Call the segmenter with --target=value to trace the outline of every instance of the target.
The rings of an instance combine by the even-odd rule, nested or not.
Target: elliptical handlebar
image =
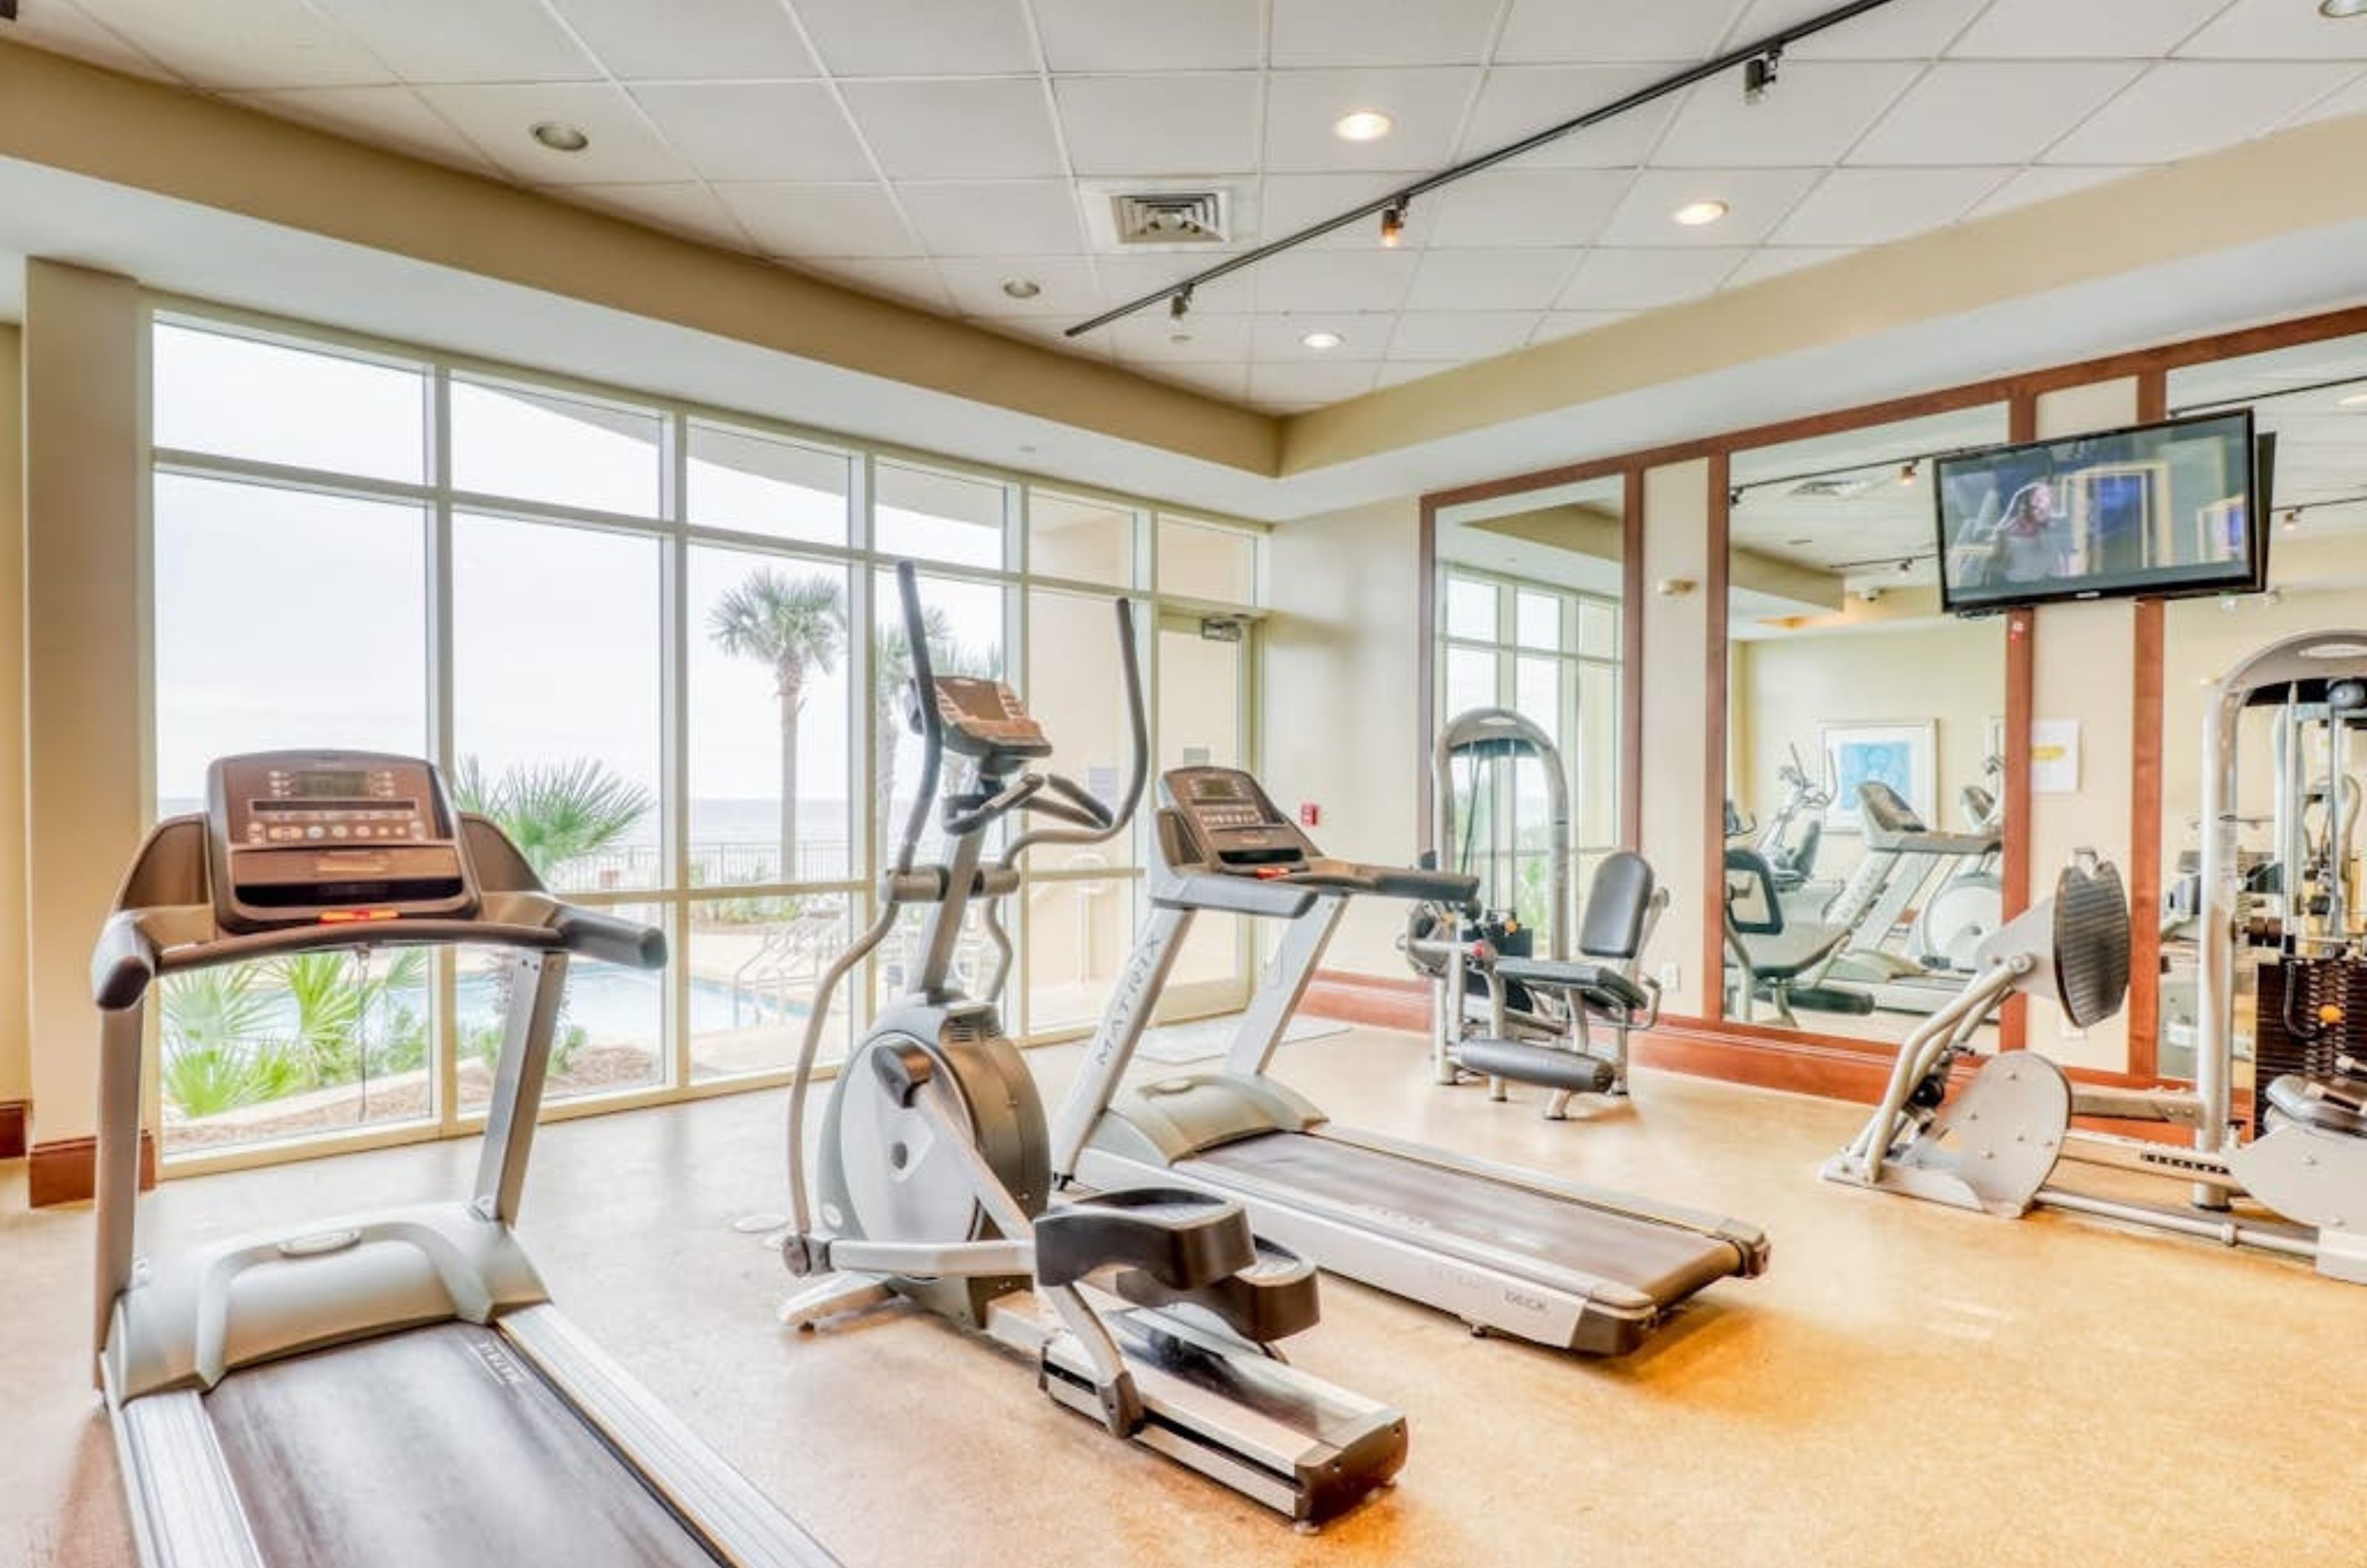
[[[909,559],[897,562],[896,574],[912,670],[912,682],[923,746],[923,768],[893,869],[900,875],[910,872],[934,799],[942,767],[944,746],[943,721],[934,699],[934,679],[924,614],[920,602],[916,564]]]
[[[1015,865],[1025,851],[1038,844],[1088,846],[1108,841],[1132,821],[1147,787],[1150,766],[1149,724],[1141,679],[1132,601],[1121,596],[1115,601],[1122,681],[1127,704],[1131,766],[1127,785],[1117,806],[1110,807],[1068,778],[1055,773],[1044,774],[1044,785],[1062,800],[1034,800],[1028,808],[1077,824],[1070,829],[1037,828],[1017,835],[1003,852],[1000,863],[1006,868]]]

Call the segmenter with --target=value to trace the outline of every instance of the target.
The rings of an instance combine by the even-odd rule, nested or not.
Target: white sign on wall
[[[2033,794],[2067,795],[2078,791],[2080,721],[2074,719],[2033,719],[2031,727],[2031,787]]]

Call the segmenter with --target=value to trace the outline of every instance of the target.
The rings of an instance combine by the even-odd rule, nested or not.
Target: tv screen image
[[[1943,602],[1953,611],[1993,609],[2059,599],[2122,595],[2160,596],[2257,589],[2263,572],[2265,538],[2259,521],[2251,411],[2240,410],[2111,432],[1942,456],[1933,464]]]

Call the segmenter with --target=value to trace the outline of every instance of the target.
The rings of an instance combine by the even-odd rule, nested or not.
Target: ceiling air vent
[[[1840,499],[1861,495],[1885,482],[1882,475],[1862,476],[1823,477],[1809,479],[1795,485],[1786,491],[1788,495],[1798,498]]]
[[[1113,193],[1110,202],[1114,243],[1120,247],[1222,245],[1229,239],[1229,194],[1222,189]]]

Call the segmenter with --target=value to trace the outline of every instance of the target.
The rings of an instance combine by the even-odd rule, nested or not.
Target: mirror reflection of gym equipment
[[[1988,405],[1738,453],[1731,463],[1728,504],[1727,703],[1726,837],[1715,852],[1723,868],[1721,1009],[1727,1020],[1777,1028],[1897,1042],[1960,989],[1980,942],[2001,923],[2003,660],[2002,620],[1954,620],[1941,612],[1932,531],[1931,457],[2006,438],[2003,405]]]

